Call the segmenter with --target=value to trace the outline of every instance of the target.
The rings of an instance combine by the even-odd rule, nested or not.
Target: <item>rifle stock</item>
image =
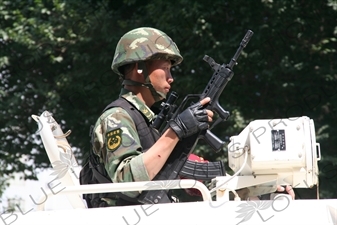
[[[248,30],[235,54],[229,64],[218,65],[210,56],[205,55],[203,59],[210,65],[214,72],[206,87],[202,93],[198,95],[187,95],[171,117],[174,118],[180,113],[187,102],[192,98],[199,97],[199,100],[204,99],[206,97],[210,97],[211,101],[204,107],[215,112],[220,116],[218,118],[209,129],[197,133],[178,142],[168,159],[161,170],[153,180],[173,180],[177,178],[188,158],[189,154],[191,154],[195,147],[199,139],[203,139],[213,150],[218,151],[223,148],[225,142],[223,141],[210,131],[215,126],[221,122],[227,120],[230,114],[221,107],[218,101],[221,94],[227,84],[232,78],[234,74],[233,67],[237,64],[237,60],[241,53],[248,43],[254,33],[250,30]],[[167,190],[160,190],[156,191],[143,191],[139,198],[138,198],[141,203],[147,204],[166,203],[171,202],[167,194]],[[167,129],[168,125],[164,128]]]

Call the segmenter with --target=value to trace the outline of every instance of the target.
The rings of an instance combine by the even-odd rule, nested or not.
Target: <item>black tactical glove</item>
[[[200,102],[193,105],[186,109],[181,113],[174,119],[169,120],[169,125],[174,131],[176,133],[180,140],[183,138],[190,136],[198,132],[199,131],[204,130],[208,128],[208,115],[206,110],[201,108],[203,107]]]

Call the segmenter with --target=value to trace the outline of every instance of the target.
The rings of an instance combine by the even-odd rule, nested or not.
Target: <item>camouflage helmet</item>
[[[178,65],[183,59],[177,46],[168,35],[161,31],[157,29],[148,27],[139,27],[141,28],[134,29],[128,32],[122,36],[117,45],[114,56],[111,68],[115,72],[120,75],[123,76],[119,70],[120,67],[124,65],[140,61],[159,59],[172,60],[172,66]]]

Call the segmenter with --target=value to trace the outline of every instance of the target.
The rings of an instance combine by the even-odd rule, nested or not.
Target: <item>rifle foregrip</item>
[[[180,172],[179,175],[184,178],[199,180],[208,181],[218,176],[224,176],[226,172],[225,171],[225,167],[223,162],[222,161],[210,162],[196,162],[189,160],[187,160],[183,168]]]

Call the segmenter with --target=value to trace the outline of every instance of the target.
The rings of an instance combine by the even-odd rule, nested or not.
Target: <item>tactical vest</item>
[[[152,146],[159,139],[160,135],[158,131],[150,127],[150,123],[146,117],[135,107],[129,102],[125,99],[121,97],[111,103],[105,108],[103,112],[104,112],[109,109],[115,107],[120,107],[127,111],[133,120],[136,126],[136,128],[138,133],[143,151],[144,152]]]

